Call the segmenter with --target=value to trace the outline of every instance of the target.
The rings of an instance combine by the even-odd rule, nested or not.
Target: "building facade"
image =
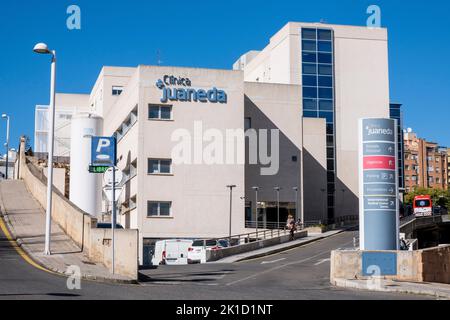
[[[388,66],[387,29],[304,23],[289,23],[272,37],[268,46],[260,51],[251,51],[240,58],[230,70],[150,66],[139,66],[135,68],[106,67],[102,69],[90,94],[83,96],[83,103],[76,103],[77,97],[63,105],[79,106],[103,117],[103,135],[117,137],[118,166],[125,174],[124,188],[120,201],[120,223],[126,228],[139,229],[140,262],[146,265],[152,247],[157,240],[171,238],[219,238],[228,236],[230,223],[233,235],[248,232],[256,227],[269,228],[276,224],[284,224],[289,213],[306,222],[326,223],[347,215],[359,215],[358,157],[358,119],[363,118],[390,118]],[[231,209],[228,185],[234,185]],[[37,134],[44,130],[36,126]]]
[[[404,133],[405,155],[405,180],[406,192],[412,192],[416,188],[425,188],[447,190],[448,188],[448,180],[449,176],[448,171],[448,149],[441,147],[436,143],[427,141],[418,137],[410,128]]]
[[[57,93],[55,97],[55,133],[54,156],[61,158],[68,158],[70,155],[70,146],[71,118],[76,113],[90,110],[88,94],[67,94]],[[41,155],[45,157],[48,152],[49,113],[48,110],[48,106],[42,105],[37,105],[35,109],[35,127],[34,146],[33,150],[38,156]]]
[[[249,82],[294,85],[300,88],[300,111],[296,118],[280,124],[281,131],[297,119],[303,126],[303,152],[300,161],[304,175],[302,183],[311,187],[304,188],[303,210],[316,220],[332,221],[337,217],[358,213],[358,135],[358,119],[371,117],[380,118],[389,118],[390,114],[387,29],[372,29],[363,27],[332,25],[317,23],[289,23],[272,37],[269,44],[261,51],[251,51],[240,58],[234,65],[234,69],[244,71],[244,80]],[[275,193],[269,190],[263,199],[267,202],[275,202]],[[320,119],[313,125],[309,125],[312,119]],[[326,179],[326,184],[317,183],[316,179],[320,181]],[[273,181],[274,186],[283,182]],[[325,148],[321,147],[324,140]]]

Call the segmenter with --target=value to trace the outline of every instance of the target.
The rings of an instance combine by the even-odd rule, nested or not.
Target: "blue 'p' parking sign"
[[[111,167],[116,165],[116,139],[113,137],[92,137],[91,154],[91,166],[107,166]]]

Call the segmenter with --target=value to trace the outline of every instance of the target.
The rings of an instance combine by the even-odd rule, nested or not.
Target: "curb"
[[[426,296],[432,296],[436,298],[441,298],[445,299],[450,300],[450,292],[444,292],[438,291],[431,289],[426,288],[420,289],[409,288],[401,287],[401,282],[391,282],[397,286],[381,285],[380,287],[376,287],[368,288],[366,283],[355,282],[354,280],[350,280],[338,278],[331,281],[331,284],[337,287],[341,287],[351,289],[363,290],[368,291],[385,292],[398,293],[419,295]]]
[[[12,240],[16,242],[18,247],[24,251],[30,260],[43,269],[49,273],[59,276],[67,278],[69,277],[65,272],[57,268],[50,267],[43,263],[40,259],[36,258],[28,247],[21,238],[17,238],[17,237],[14,231],[14,228],[10,222],[8,215],[3,213],[5,211],[2,203],[0,206],[0,219],[3,219],[8,230],[12,236]],[[122,284],[139,284],[138,280],[115,279],[103,277],[95,276],[87,274],[82,274],[81,279],[91,281],[103,283]]]

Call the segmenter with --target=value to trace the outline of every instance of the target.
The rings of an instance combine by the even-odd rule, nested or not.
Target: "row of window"
[[[333,63],[333,57],[332,53],[314,52],[302,52],[302,61],[305,63],[314,63],[325,64],[329,64],[329,65]]]
[[[305,98],[309,98],[318,99],[316,98],[325,99],[333,99],[333,88],[312,87],[304,86],[303,89],[303,97]]]
[[[334,197],[335,187],[335,180],[334,119],[334,92],[333,65],[334,61],[333,52],[333,34],[331,30],[310,28],[302,28],[302,73],[303,105],[303,116],[307,118],[325,118],[327,125],[327,189],[328,199],[327,203],[328,211],[328,217],[333,219],[335,201]]]
[[[302,51],[321,52],[329,53],[333,51],[332,42],[330,41],[325,41],[307,40],[303,40],[302,43]]]
[[[333,77],[331,76],[326,76],[308,75],[304,75],[303,78],[303,86],[309,86],[328,87],[333,87]]]
[[[302,39],[307,40],[317,40],[328,41],[332,41],[332,31],[330,30],[323,29],[307,28],[303,28],[302,31]]]

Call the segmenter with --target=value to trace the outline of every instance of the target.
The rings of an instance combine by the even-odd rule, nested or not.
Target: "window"
[[[317,86],[317,77],[315,76],[306,75],[304,76],[303,77],[303,85],[306,86]]]
[[[147,212],[147,216],[150,217],[170,217],[171,215],[171,211],[172,203],[170,202],[157,202],[149,201],[148,203]]]
[[[319,41],[318,44],[318,51],[323,52],[332,52],[332,42],[326,41]]]
[[[331,41],[332,39],[332,34],[331,30],[327,30],[319,29],[318,32],[318,39],[321,40],[326,40]]]
[[[149,105],[149,119],[154,120],[172,120],[172,106],[160,105]]]
[[[304,117],[309,118],[317,118],[318,112],[316,111],[309,111],[305,110],[304,113]]]
[[[317,49],[317,45],[316,41],[307,40],[303,40],[302,43],[302,50],[305,51],[316,51]]]
[[[245,119],[245,123],[244,124],[245,130],[249,130],[252,126],[252,122],[250,117],[246,117]]]
[[[333,89],[331,88],[319,88],[319,98],[330,99],[334,98],[333,97]]]
[[[331,100],[320,100],[319,103],[319,110],[322,111],[333,111],[333,101]]]
[[[123,91],[123,87],[119,86],[113,86],[112,89],[112,94],[113,96],[117,96],[121,95],[121,94]]]
[[[302,38],[305,39],[309,39],[316,40],[317,36],[316,35],[316,29],[302,29]]]
[[[331,64],[332,62],[332,57],[331,53],[318,53],[318,62],[321,63]]]
[[[317,100],[315,99],[303,99],[303,109],[308,110],[317,110]]]
[[[317,57],[316,53],[304,52],[303,53],[303,62],[316,63],[317,61]]]
[[[306,98],[317,98],[317,88],[315,87],[303,87],[303,96]]]
[[[303,63],[303,74],[309,74],[316,75],[317,73],[317,68],[316,64],[313,64]]]
[[[334,74],[332,72],[332,66],[330,65],[319,65],[318,67],[319,71],[319,75],[330,75]]]
[[[171,174],[172,170],[172,160],[162,159],[148,159],[148,174]]]
[[[319,76],[319,82],[318,80],[319,87],[333,87],[333,78],[330,76]]]

